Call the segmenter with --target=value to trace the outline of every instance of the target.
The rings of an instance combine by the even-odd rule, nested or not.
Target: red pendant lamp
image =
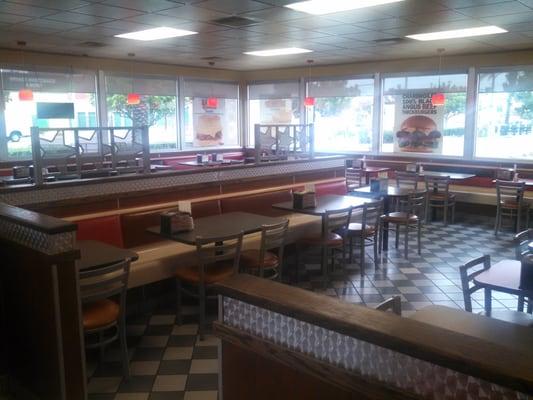
[[[34,95],[33,97],[33,92],[31,89],[27,88],[23,88],[19,90],[18,95],[20,101],[33,101]]]
[[[130,105],[136,105],[140,104],[141,98],[140,99],[140,94],[131,92],[127,96],[127,104]]]
[[[214,97],[209,97],[208,99],[207,97],[206,106],[209,108],[214,108],[214,109],[218,108],[218,102],[219,102],[218,98]]]
[[[431,98],[431,102],[433,106],[443,106],[445,103],[445,97],[444,93],[434,93]]]
[[[315,97],[309,96],[308,96],[304,98],[304,106],[307,107],[313,107],[315,104]],[[308,81],[310,80],[311,74],[311,64],[315,61],[311,59],[309,59],[307,60],[308,68]]]

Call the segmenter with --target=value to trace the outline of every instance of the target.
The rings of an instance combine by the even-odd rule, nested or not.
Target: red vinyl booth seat
[[[77,239],[80,240],[96,240],[104,242],[108,244],[120,247],[124,245],[122,236],[120,216],[116,215],[112,216],[83,220],[78,222]]]

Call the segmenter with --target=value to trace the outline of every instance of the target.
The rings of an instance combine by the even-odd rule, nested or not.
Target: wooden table
[[[476,314],[470,313],[466,311],[438,305],[432,305],[419,310],[408,318],[469,336],[479,338],[490,342],[517,350],[526,354],[533,352],[533,337],[532,328],[526,327],[519,325]]]
[[[524,179],[520,178],[516,181],[508,180],[504,180],[500,179],[499,181],[503,182],[514,183],[524,183],[526,187],[533,187],[533,179]],[[495,184],[497,180],[495,179],[491,182]]]
[[[448,172],[432,171],[424,171],[418,174],[419,177],[431,176],[436,177],[444,177],[448,176],[451,180],[462,180],[474,177],[476,176],[475,174],[461,173]]]
[[[384,167],[376,167],[368,166],[364,168],[360,170],[365,174],[365,183],[368,185],[370,181],[370,176],[373,174],[378,174],[383,172],[387,172],[391,169],[390,168]]]
[[[365,204],[371,202],[372,200],[366,197],[347,196],[337,195],[326,195],[317,197],[317,206],[312,208],[306,208],[302,209],[293,207],[293,202],[291,201],[273,204],[272,207],[278,209],[290,211],[305,214],[319,216],[323,216],[327,211],[344,209],[350,207],[357,208],[361,207]]]
[[[474,277],[474,283],[484,288],[485,288],[485,309],[486,313],[490,313],[491,309],[491,290],[527,297],[529,299],[533,298],[533,290],[526,290],[519,287],[520,282],[521,266],[520,261],[514,260],[503,260],[493,265],[487,270]]]
[[[91,268],[101,267],[119,262],[128,259],[135,262],[138,258],[138,254],[136,252],[107,244],[103,242],[92,240],[81,240],[76,242],[75,246],[80,252],[80,258],[75,262],[81,270]]]
[[[229,165],[236,164],[240,164],[244,163],[244,160],[235,160],[213,161],[209,161],[204,163],[202,162],[198,162],[195,160],[191,161],[186,161],[180,162],[177,164],[182,165],[193,166],[197,167],[212,166]]]
[[[391,199],[405,198],[414,193],[424,193],[426,190],[416,190],[395,186],[387,186],[387,192],[373,192],[370,190],[370,186],[365,186],[363,187],[353,189],[351,193],[361,196],[369,197],[375,199],[380,198],[384,198],[383,214],[388,214],[391,210]],[[388,250],[388,223],[385,223],[384,227],[383,236],[383,250]]]
[[[175,233],[168,235],[161,233],[160,226],[149,227],[147,231],[164,237],[171,240],[191,245],[196,245],[196,237],[218,237],[236,234],[242,231],[245,234],[255,233],[261,230],[261,226],[265,224],[273,224],[281,222],[286,219],[270,217],[244,212],[230,212],[211,216],[194,219],[194,227],[193,231]]]

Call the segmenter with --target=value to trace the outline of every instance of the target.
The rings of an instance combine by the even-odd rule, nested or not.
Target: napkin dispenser
[[[170,235],[177,232],[183,232],[190,231],[194,229],[194,223],[192,215],[190,213],[178,211],[169,211],[161,214],[161,225],[160,229],[161,233],[166,235]]]
[[[520,277],[519,288],[525,290],[533,290],[533,254],[528,254],[523,256],[521,260],[521,270]]]
[[[370,188],[371,192],[382,193],[386,193],[388,189],[388,179],[386,178],[374,178],[370,180]]]
[[[317,204],[316,197],[316,192],[305,191],[301,192],[293,192],[293,207],[296,209],[314,208]]]

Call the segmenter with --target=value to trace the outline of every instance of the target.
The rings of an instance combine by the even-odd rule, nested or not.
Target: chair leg
[[[498,234],[500,221],[501,215],[501,213],[500,206],[498,204],[497,209],[495,224],[494,233],[497,237]]]
[[[373,239],[374,260],[375,269],[377,269],[378,265],[378,232],[376,232]]]
[[[398,249],[399,243],[399,238],[400,234],[399,227],[400,226],[399,224],[395,224],[395,248]]]
[[[200,340],[204,340],[205,336],[205,314],[206,312],[205,307],[206,309],[205,286],[201,284],[198,286],[199,294],[199,334]]]
[[[517,311],[522,312],[524,311],[524,298],[523,296],[519,296],[518,298]]]
[[[360,259],[361,275],[364,275],[364,268],[365,250],[365,240],[363,236],[361,236],[359,240],[360,240]]]
[[[448,211],[448,204],[447,200],[444,204],[443,210],[443,214],[444,226],[447,226],[448,221],[447,217]]]
[[[417,223],[417,237],[418,251],[418,255],[422,254],[421,253],[421,223],[420,218]]]
[[[451,223],[454,224],[455,220],[455,203],[453,203],[452,208],[452,212]]]
[[[384,224],[382,220],[381,219],[379,224],[378,239],[378,251],[380,255],[382,253],[383,235],[384,228]]]
[[[119,323],[118,330],[119,328],[119,337],[121,350],[121,354],[123,373],[123,377],[127,382],[130,378],[129,361],[129,357],[127,345],[125,319],[124,316]]]
[[[105,347],[106,346],[103,345],[99,346],[99,355],[100,363],[103,363],[105,358]],[[99,333],[98,331],[98,339],[100,344],[103,343],[104,339],[104,331],[100,331]]]
[[[485,311],[486,315],[490,317],[491,315],[491,301],[492,299],[491,294],[491,290],[486,288],[484,290],[484,295]]]
[[[353,244],[353,236],[350,236],[349,239],[349,263],[352,264],[353,262],[353,249],[354,251]]]
[[[182,311],[181,313],[182,305],[182,287],[180,279],[176,279],[176,321],[177,325],[182,325]]]
[[[404,253],[405,259],[408,259],[408,243],[409,225],[407,224],[405,225],[405,229],[404,236],[405,234],[404,241]]]
[[[523,208],[519,206],[517,211],[516,228],[515,232],[517,233],[520,232],[521,222],[521,208]]]

